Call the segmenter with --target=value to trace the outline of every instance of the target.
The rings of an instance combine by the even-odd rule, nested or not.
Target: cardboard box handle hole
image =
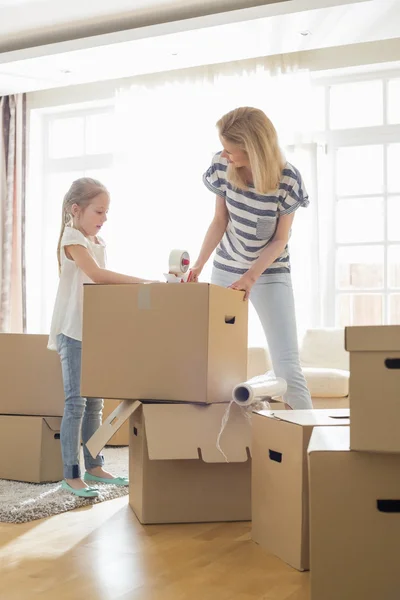
[[[400,513],[400,500],[386,499],[378,499],[377,502],[377,507],[379,512],[386,513]]]
[[[395,370],[396,369],[400,369],[400,358],[389,358],[385,360],[385,365],[387,369]]]
[[[270,449],[269,452],[269,457],[272,461],[280,463],[282,462],[282,453],[274,451]]]

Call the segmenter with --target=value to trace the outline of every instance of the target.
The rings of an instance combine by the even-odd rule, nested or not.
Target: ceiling
[[[183,68],[250,58],[389,39],[400,37],[400,0],[292,0],[290,1],[270,2],[268,6],[247,8],[211,16],[194,17],[187,19],[82,38],[0,54],[0,94],[4,94],[38,90]],[[179,0],[135,0],[136,10],[154,10],[181,4]],[[58,3],[50,0],[12,0],[12,11],[17,3],[28,12],[30,7],[38,11],[38,7]],[[8,20],[6,26],[1,16],[11,4],[11,0],[0,0],[0,31],[17,25],[16,21]],[[96,0],[91,6],[95,5],[98,12],[109,10],[110,1]],[[121,10],[129,4],[128,0],[113,0],[112,6]],[[185,0],[185,7],[190,3],[205,6],[207,1]],[[239,5],[239,0],[221,0],[220,5],[226,3]],[[70,0],[68,6],[77,9],[78,1]],[[89,2],[80,0],[78,4],[89,9]],[[56,15],[61,19],[61,11]]]

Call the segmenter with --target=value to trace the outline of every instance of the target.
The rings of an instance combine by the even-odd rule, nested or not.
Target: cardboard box
[[[217,440],[223,417],[228,406],[223,404],[204,406],[199,405],[133,402],[125,400],[86,444],[93,455],[98,454],[116,430],[130,415],[130,505],[142,524],[202,522],[238,521],[251,519],[251,461],[250,456],[251,434],[251,424],[237,405],[232,405],[229,419],[220,441],[220,445],[229,462],[217,448]]]
[[[81,391],[83,396],[108,398],[173,401],[200,403],[217,403],[230,401],[233,387],[246,379],[247,361],[248,303],[243,301],[243,293],[213,285],[196,283],[176,285],[159,284],[105,285],[85,285],[84,298],[82,373]]]
[[[64,408],[64,393],[60,360],[57,353],[47,350],[48,335],[12,334],[0,333],[0,414],[47,416],[62,416]]]
[[[0,479],[7,479],[26,482],[39,483],[59,481],[63,479],[63,468],[60,443],[60,436],[61,418],[55,417],[13,416],[6,416],[0,415],[0,454],[1,458],[0,465]]]
[[[326,410],[260,411],[253,413],[252,420],[253,425],[252,438],[252,539],[270,552],[298,570],[309,570],[309,533],[307,448],[314,427],[328,425],[349,425],[349,410],[337,409]]]
[[[129,446],[129,421],[126,421],[121,427],[111,438],[107,443],[108,446]],[[103,422],[106,421],[107,417],[116,409],[120,401],[109,399],[104,399],[103,418]]]
[[[348,327],[345,332],[346,348],[350,353],[350,378],[349,389],[351,416],[351,429],[350,440],[352,449],[361,451],[392,452],[400,452],[400,437],[399,433],[400,417],[400,325],[390,326]]]
[[[400,543],[400,455],[354,452],[349,450],[350,427],[318,427],[312,434],[309,449],[310,498],[311,582],[311,600],[398,600],[400,591],[399,547]]]

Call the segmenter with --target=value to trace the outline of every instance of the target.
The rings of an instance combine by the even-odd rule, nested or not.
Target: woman
[[[309,203],[300,172],[283,158],[274,126],[262,111],[254,108],[245,107],[233,110],[219,120],[217,126],[223,150],[215,155],[210,167],[204,175],[204,182],[208,189],[216,194],[215,215],[205,237],[199,256],[192,269],[190,279],[196,281],[213,251],[217,248],[213,266],[212,283],[245,292],[245,299],[250,298],[260,318],[267,340],[275,375],[285,379],[288,386],[284,401],[292,409],[312,409],[311,399],[300,364],[298,346],[293,292],[291,281],[288,242],[296,209]]]

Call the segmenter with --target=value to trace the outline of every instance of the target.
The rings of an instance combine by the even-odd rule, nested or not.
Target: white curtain
[[[138,78],[132,86],[119,90],[116,99],[115,162],[112,205],[107,230],[109,267],[148,278],[161,278],[167,267],[169,251],[173,248],[185,248],[195,260],[213,213],[215,200],[202,183],[202,174],[208,168],[212,155],[221,148],[214,123],[226,112],[238,106],[253,106],[263,109],[275,124],[288,159],[302,170],[313,208],[300,211],[295,220],[291,245],[299,328],[300,332],[315,322],[315,303],[319,293],[317,275],[314,263],[317,258],[314,235],[317,199],[315,146],[307,142],[316,112],[315,104],[317,100],[307,73],[297,72],[295,64],[282,64],[279,59],[272,61],[244,61],[226,66],[207,67]],[[250,313],[249,345],[265,345],[265,339],[255,314]],[[203,274],[204,281],[210,277],[211,260]]]

